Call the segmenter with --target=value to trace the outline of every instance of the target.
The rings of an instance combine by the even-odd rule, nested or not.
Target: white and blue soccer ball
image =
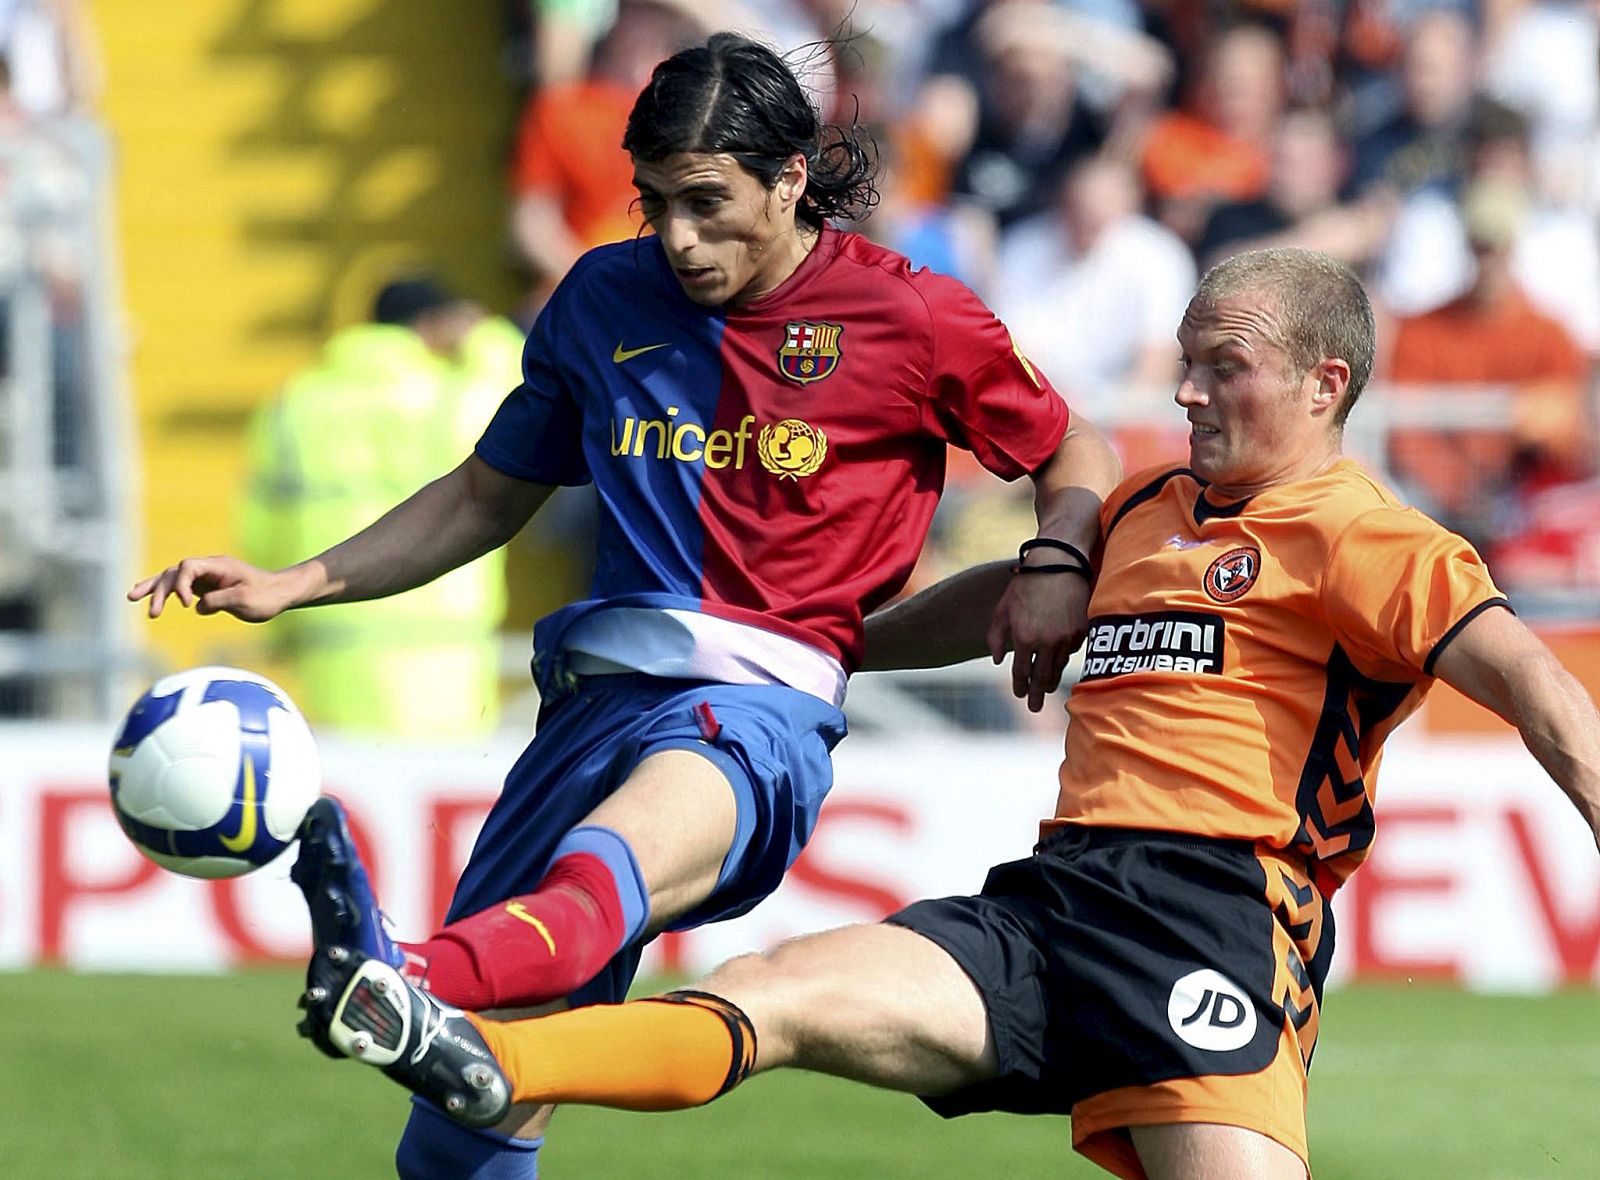
[[[206,666],[159,679],[129,710],[109,757],[109,782],[114,812],[126,835],[145,856],[168,870],[201,879],[239,876],[270,862],[285,850],[322,785],[318,749],[307,723],[287,693],[266,678],[236,667]]]

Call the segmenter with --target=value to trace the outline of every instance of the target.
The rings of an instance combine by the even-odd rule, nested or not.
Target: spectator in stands
[[[1213,206],[1224,201],[1242,202],[1257,199],[1266,191],[1272,142],[1285,104],[1286,83],[1283,45],[1278,35],[1263,25],[1245,24],[1223,31],[1209,47],[1188,101],[1182,108],[1165,113],[1150,126],[1138,151],[1144,179],[1162,220],[1191,243],[1197,239]]]
[[[703,34],[678,6],[646,0],[622,0],[614,23],[597,44],[584,78],[545,86],[533,92],[520,120],[511,176],[513,195],[512,230],[516,248],[533,277],[534,293],[527,311],[528,318],[582,252],[596,245],[630,236],[640,224],[633,214],[632,163],[620,146],[628,112],[656,63]]]
[[[1439,309],[1398,320],[1387,376],[1396,385],[1503,385],[1514,398],[1509,431],[1491,422],[1474,429],[1407,429],[1391,433],[1390,465],[1397,482],[1424,506],[1470,539],[1490,544],[1508,496],[1583,476],[1593,465],[1584,401],[1591,366],[1576,343],[1559,322],[1536,308],[1513,276],[1512,251],[1528,215],[1526,190],[1502,179],[1477,181],[1462,197],[1461,216],[1477,269],[1467,293]],[[1395,389],[1394,398],[1409,396],[1405,389]]]
[[[1600,5],[1593,0],[1498,0],[1485,8],[1483,91],[1522,112],[1530,121],[1533,145],[1542,167],[1566,173],[1575,162],[1573,155],[1600,125]]]
[[[1352,185],[1359,191],[1381,183],[1402,196],[1436,185],[1453,194],[1458,187],[1465,169],[1467,127],[1476,80],[1478,45],[1470,17],[1457,9],[1439,8],[1422,14],[1411,26],[1401,68],[1403,107],[1378,127],[1358,138],[1354,146]]]
[[[1079,76],[1071,46],[1062,38],[1041,35],[1040,26],[1048,7],[1042,0],[1015,0],[991,6],[974,27],[981,71],[976,86],[975,126],[969,146],[954,167],[950,193],[986,208],[1002,228],[1053,205],[1066,171],[1075,161],[1100,149],[1106,130],[1079,92]]]
[[[581,80],[586,72],[595,46],[616,18],[617,0],[513,0],[511,21],[517,46],[526,53],[526,78],[536,86],[554,86]]]
[[[1133,167],[1118,160],[1094,156],[1073,166],[1052,211],[1015,224],[1002,238],[994,305],[1022,349],[1074,403],[1099,419],[1110,417],[1131,386],[1171,386],[1176,355],[1171,326],[1181,316],[1197,277],[1191,253],[1177,236],[1142,213],[1143,193]]]
[[[1212,208],[1194,248],[1202,263],[1215,263],[1222,255],[1242,252],[1291,231],[1302,219],[1336,206],[1347,169],[1339,137],[1331,117],[1324,111],[1305,109],[1287,111],[1274,134],[1267,185],[1259,196],[1244,200],[1225,201]]]
[[[1527,124],[1521,150],[1534,177],[1541,204],[1533,223],[1559,222],[1566,235],[1594,235],[1600,208],[1600,50],[1600,0],[1497,0],[1485,31],[1484,91],[1521,113]],[[1600,294],[1591,306],[1589,285],[1600,292],[1600,278],[1592,278],[1600,261],[1600,250],[1571,240],[1559,245],[1546,225],[1541,259],[1519,245],[1516,271],[1541,307],[1565,321],[1591,355],[1600,354]],[[1564,287],[1579,279],[1584,287],[1564,293],[1545,290],[1539,278]]]
[[[284,567],[366,526],[398,501],[452,468],[461,452],[473,444],[520,371],[522,335],[509,321],[489,316],[428,278],[408,278],[389,283],[377,295],[371,321],[336,332],[314,366],[295,377],[252,421],[248,441],[249,481],[241,520],[242,550],[249,560],[271,570]],[[291,667],[295,694],[311,721],[334,729],[426,741],[478,739],[497,723],[499,629],[505,609],[502,549],[427,585],[397,597],[317,611],[291,611],[267,625]]]
[[[992,291],[997,240],[995,223],[988,211],[970,201],[941,201],[928,199],[921,195],[915,166],[905,167],[906,156],[917,149],[905,146],[895,128],[888,128],[876,135],[880,168],[879,202],[859,225],[861,234],[907,257],[914,268],[923,267],[958,279],[976,291]]]
[[[1212,265],[1228,254],[1277,246],[1291,246],[1321,251],[1356,267],[1370,260],[1388,231],[1390,202],[1379,198],[1346,202],[1344,185],[1349,173],[1348,154],[1329,111],[1313,108],[1297,108],[1286,113],[1275,133],[1268,188],[1258,199],[1224,202],[1210,213],[1195,249],[1202,265]]]
[[[1534,163],[1528,120],[1518,110],[1482,96],[1474,102],[1467,135],[1467,167],[1470,178],[1502,184],[1520,191],[1527,206],[1513,248],[1511,267],[1518,284],[1541,311],[1558,319],[1589,356],[1600,354],[1600,231],[1591,212],[1552,200]],[[1426,282],[1438,291],[1428,302],[1437,304],[1459,295],[1471,282],[1475,264],[1457,202],[1439,191],[1424,191],[1410,200],[1395,227],[1393,245],[1386,259],[1385,286],[1405,293],[1396,301],[1401,310],[1409,310]]]
[[[918,79],[899,88],[911,94],[898,130],[905,160],[917,169],[913,189],[922,199],[941,200],[955,188],[995,207],[996,194],[1027,190],[1029,209],[1005,217],[1024,216],[1048,206],[1067,165],[1159,101],[1171,81],[1175,65],[1163,45],[1142,31],[1138,8],[1128,0],[979,0],[945,27],[928,30],[924,44],[902,49],[900,59],[922,65]],[[1045,78],[1027,89],[1032,95],[1070,92],[1073,116],[1065,125],[1070,141],[1059,160],[1045,155],[1062,126],[1060,101],[1036,103],[1033,118],[1018,119],[1021,95],[1008,94],[1013,71],[1050,70],[1051,61],[1064,62],[1072,77]],[[1030,185],[1005,158],[1030,150],[1049,170]],[[938,10],[942,0],[931,0],[928,7]]]

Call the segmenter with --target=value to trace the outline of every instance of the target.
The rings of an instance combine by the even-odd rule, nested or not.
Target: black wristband
[[[1056,563],[1033,565],[1025,565],[1017,563],[1012,566],[1012,574],[1017,575],[1027,575],[1065,573],[1075,573],[1087,579],[1092,579],[1092,571],[1089,566],[1069,563]]]
[[[1087,554],[1072,544],[1055,538],[1039,537],[1023,542],[1019,547],[1018,564],[1021,569],[1036,568],[1050,572],[1062,572],[1073,567],[1064,567],[1060,569],[1051,566],[1027,567],[1022,565],[1022,561],[1031,550],[1042,547],[1060,549],[1081,564],[1082,572],[1086,575],[1092,573],[1092,564]]]

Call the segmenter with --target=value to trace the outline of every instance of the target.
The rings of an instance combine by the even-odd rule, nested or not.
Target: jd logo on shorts
[[[1219,1052],[1239,1049],[1251,1041],[1256,1031],[1256,1011],[1245,993],[1227,977],[1212,969],[1201,969],[1180,978],[1173,986],[1168,1003],[1168,1019],[1173,1031],[1186,1043],[1198,1049]]]

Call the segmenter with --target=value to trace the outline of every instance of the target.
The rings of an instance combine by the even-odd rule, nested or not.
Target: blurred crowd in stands
[[[1593,375],[1600,350],[1600,4],[1593,0],[536,0],[524,10],[528,92],[509,166],[512,238],[530,281],[526,318],[582,249],[635,232],[629,162],[616,148],[630,103],[657,59],[721,26],[753,33],[793,55],[825,115],[871,127],[884,163],[880,204],[857,228],[926,266],[963,278],[999,312],[1023,349],[1086,416],[1113,428],[1129,470],[1183,455],[1183,428],[1169,400],[1176,378],[1175,327],[1199,271],[1233,251],[1272,244],[1311,246],[1346,259],[1367,277],[1381,314],[1378,388],[1351,419],[1351,449],[1384,468],[1399,492],[1481,545],[1513,594],[1582,607],[1600,585],[1600,510]],[[1029,527],[1029,507],[973,466],[957,463],[922,578],[1008,552]]]
[[[1349,449],[1383,470],[1396,491],[1478,543],[1524,614],[1600,618],[1600,471],[1594,374],[1600,357],[1600,0],[503,0],[521,104],[506,154],[507,234],[527,297],[508,312],[524,326],[584,249],[639,232],[629,161],[619,147],[628,108],[659,59],[721,27],[747,31],[789,54],[828,119],[869,127],[882,162],[879,203],[856,228],[928,267],[960,277],[986,299],[1073,406],[1112,432],[1129,470],[1183,457],[1186,428],[1170,400],[1177,376],[1174,330],[1200,270],[1236,250],[1272,244],[1311,246],[1347,260],[1365,275],[1381,316],[1378,379],[1349,424]],[[68,636],[83,629],[70,604],[107,597],[82,579],[126,576],[110,552],[92,569],[66,527],[115,494],[96,478],[97,449],[116,444],[85,401],[117,383],[94,380],[97,351],[85,297],[109,251],[96,248],[108,153],[98,119],[101,63],[83,0],[0,0],[0,453],[10,492],[0,499],[0,715],[36,711],[24,674],[104,657],[79,645],[8,647],[12,635]],[[1010,555],[1033,526],[1026,490],[998,482],[958,454],[917,585],[977,561]],[[580,554],[590,514],[571,499],[545,515]]]
[[[57,638],[54,646],[19,648],[0,643],[0,715],[29,712],[40,706],[38,682],[18,674],[90,657],[71,652],[64,637],[83,629],[82,564],[63,552],[74,543],[71,526],[97,513],[101,489],[94,446],[84,424],[92,422],[90,274],[102,261],[95,248],[97,231],[96,174],[104,166],[104,141],[95,116],[101,84],[99,54],[80,0],[0,0],[0,476],[6,483],[0,502],[0,642],[10,633],[40,633]]]

